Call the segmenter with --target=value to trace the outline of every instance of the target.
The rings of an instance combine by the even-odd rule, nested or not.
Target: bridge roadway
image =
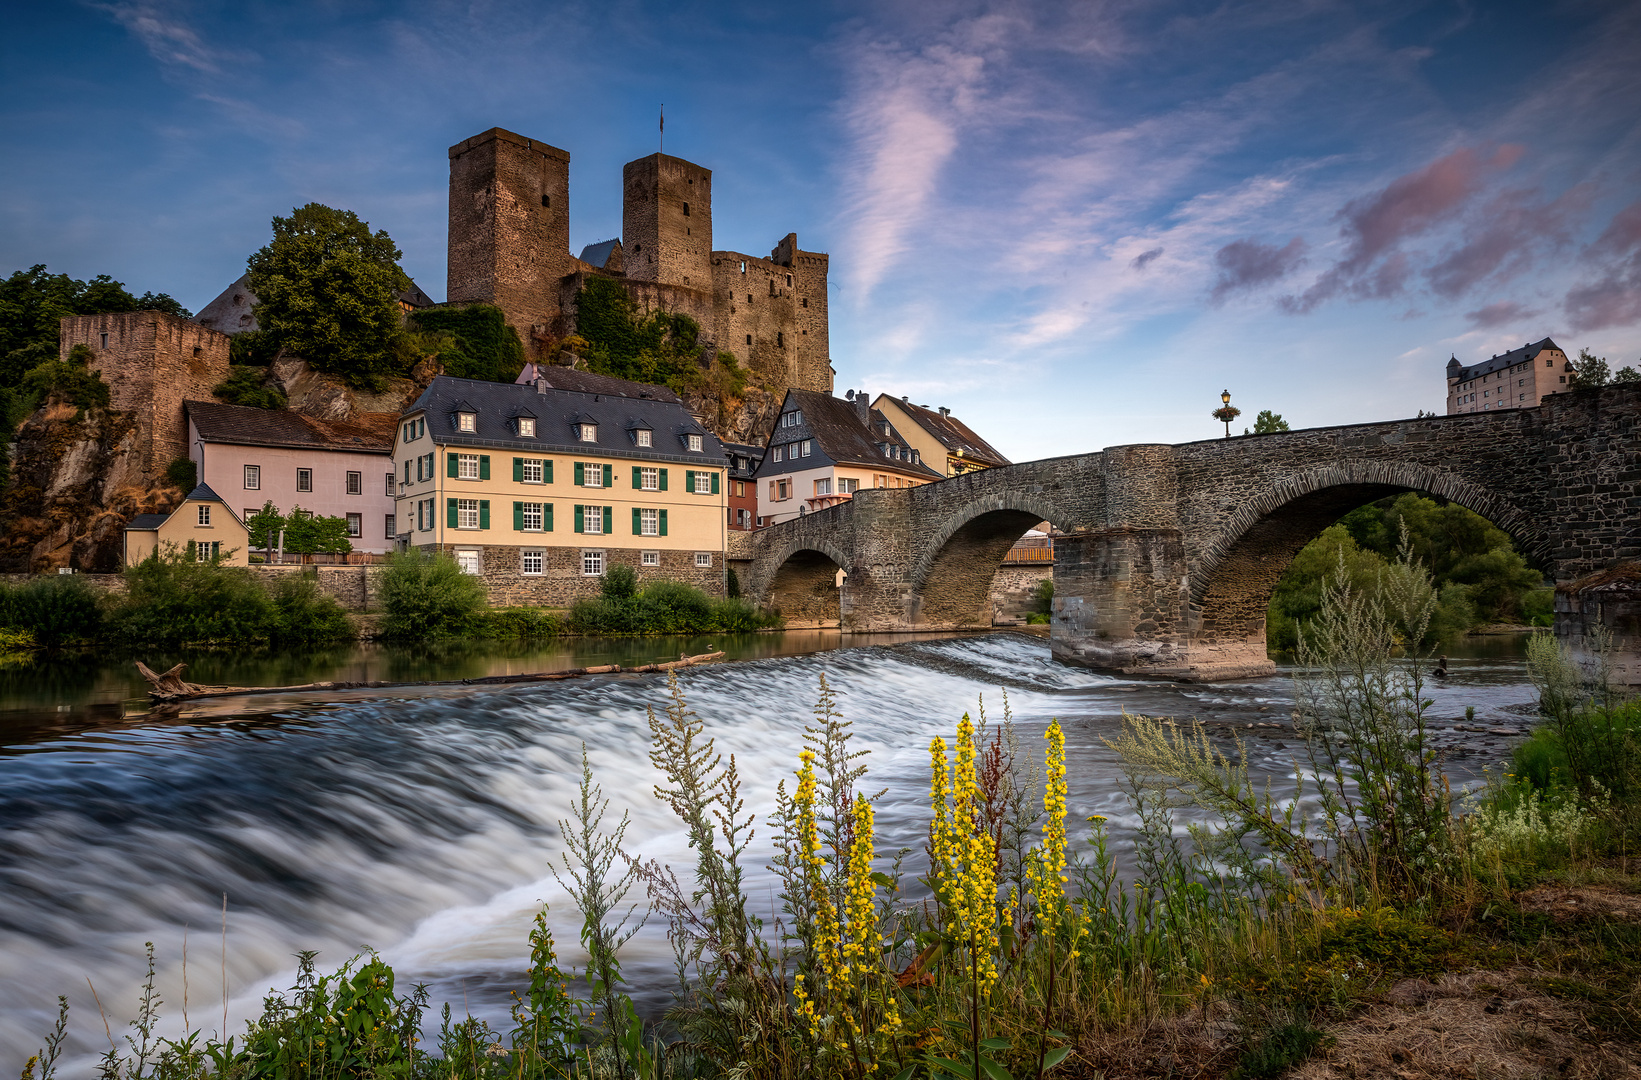
[[[940,629],[990,625],[990,584],[1007,550],[1028,529],[1045,520],[1065,534],[1055,540],[1052,648],[1056,658],[1099,668],[1199,680],[1255,676],[1273,670],[1265,645],[1266,611],[1273,588],[1301,547],[1350,509],[1401,491],[1427,492],[1467,507],[1501,527],[1558,585],[1557,632],[1581,647],[1590,612],[1579,611],[1575,583],[1641,558],[1641,386],[1627,385],[1553,396],[1536,408],[1312,429],[1172,445],[1139,444],[979,471],[916,488],[862,490],[846,503],[744,536],[733,553],[752,598],[795,618],[835,618],[855,630]],[[1621,648],[1620,677],[1641,684],[1641,640],[1636,605],[1611,605],[1605,617]],[[841,590],[834,585],[838,568],[848,571]]]

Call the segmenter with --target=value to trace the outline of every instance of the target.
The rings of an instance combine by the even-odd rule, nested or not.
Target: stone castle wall
[[[712,240],[711,171],[684,160],[657,153],[628,163],[623,169],[623,248],[626,276],[632,281],[661,282],[704,290],[710,285]]]
[[[578,600],[599,597],[603,578],[582,574],[582,547],[544,547],[544,572],[540,575],[524,575],[520,568],[520,545],[484,545],[479,558],[491,605],[566,608]],[[721,554],[713,551],[713,566],[706,568],[694,566],[694,552],[660,550],[660,567],[641,566],[641,549],[587,544],[605,552],[606,568],[624,564],[637,571],[639,589],[658,581],[677,581],[699,588],[709,596],[721,599],[725,594],[724,560]],[[448,544],[442,550],[452,551],[474,545]]]

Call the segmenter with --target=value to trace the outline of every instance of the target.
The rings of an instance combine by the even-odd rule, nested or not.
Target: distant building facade
[[[921,453],[909,444],[882,413],[870,408],[866,393],[850,391],[847,400],[812,391],[791,389],[786,394],[765,454],[756,474],[759,516],[764,525],[772,525],[849,500],[859,489],[913,487],[945,478],[922,462]]]
[[[715,596],[724,596],[728,460],[718,441],[665,389],[560,368],[528,369],[517,384],[504,384],[439,376],[401,417],[395,441],[399,539],[404,546],[449,552],[464,569],[485,579],[493,603],[562,606],[599,593],[604,572],[618,563],[633,567],[642,584],[659,579],[687,582]]]
[[[726,444],[723,448],[730,463],[729,473],[728,526],[733,531],[749,531],[759,526],[756,474],[765,453],[764,447],[747,444]]]
[[[827,254],[799,250],[795,234],[788,233],[766,258],[712,248],[712,170],[659,152],[624,166],[622,237],[586,246],[578,259],[569,249],[569,152],[497,127],[450,147],[448,278],[449,302],[486,302],[500,307],[534,359],[575,329],[576,297],[590,276],[618,280],[642,312],[661,309],[690,315],[701,324],[703,344],[729,351],[768,383],[831,392],[833,376],[829,357]]]
[[[347,522],[349,540],[355,551],[384,553],[392,549],[398,531],[393,453],[395,423],[392,415],[373,414],[372,423],[322,421],[287,410],[266,410],[207,401],[190,401],[185,404],[188,420],[190,458],[195,462],[198,479],[224,498],[233,499],[233,507],[246,521],[269,501],[286,516],[298,506],[317,515],[339,517]],[[266,547],[267,537],[252,537],[255,547]]]
[[[871,407],[881,413],[919,454],[921,461],[946,476],[955,476],[981,469],[1011,464],[1009,460],[944,407],[936,409],[911,403],[907,397],[895,398],[881,393]]]
[[[1454,357],[1446,365],[1447,388],[1447,414],[1453,414],[1535,407],[1547,396],[1568,391],[1573,381],[1573,367],[1565,352],[1547,337],[1514,350],[1500,354],[1480,363],[1465,366]]]
[[[224,565],[247,566],[249,557],[248,534],[243,520],[207,484],[201,483],[192,490],[178,507],[168,514],[139,514],[130,521],[125,530],[125,563],[134,565],[155,555],[174,551],[201,562],[220,559]]]

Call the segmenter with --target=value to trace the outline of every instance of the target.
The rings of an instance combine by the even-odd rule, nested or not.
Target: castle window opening
[[[786,276],[786,284],[788,287],[792,287],[792,275],[788,274]]]
[[[688,202],[683,202],[683,215],[687,217],[690,216],[690,208]]]
[[[740,263],[740,273],[744,275],[746,273],[747,267],[746,261],[742,260]]]
[[[544,194],[541,197],[541,205],[545,208],[550,208],[550,195]]]
[[[808,304],[807,301],[807,297],[801,299],[800,303],[802,307],[807,308]]]
[[[778,330],[777,335],[777,347],[784,347],[784,333]]]
[[[746,345],[749,346],[753,345],[752,339],[752,335],[748,334],[746,336]]]
[[[752,303],[753,299],[752,294],[749,292],[747,295],[747,303]]]
[[[100,334],[101,342],[101,348],[106,350],[108,346],[108,333],[104,332]]]

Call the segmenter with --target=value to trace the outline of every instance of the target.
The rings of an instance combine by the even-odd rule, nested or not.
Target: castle
[[[828,333],[827,254],[799,251],[795,234],[788,233],[766,258],[712,248],[711,170],[659,152],[624,166],[622,238],[588,246],[577,258],[569,250],[569,153],[496,127],[450,147],[448,303],[483,302],[499,306],[534,360],[575,329],[576,297],[590,277],[619,281],[641,311],[663,309],[692,316],[700,325],[707,352],[728,351],[767,384],[830,393],[833,385]]]

